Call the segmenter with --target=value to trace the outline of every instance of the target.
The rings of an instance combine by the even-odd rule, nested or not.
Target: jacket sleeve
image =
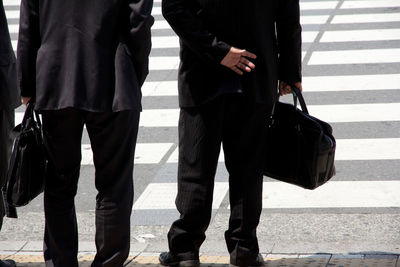
[[[276,22],[277,37],[279,56],[279,61],[278,65],[279,71],[279,80],[291,83],[300,82],[302,78],[301,70],[302,58],[302,39],[301,35],[302,29],[300,23],[300,15],[299,0],[279,0],[278,14]]]
[[[153,5],[153,0],[128,0],[129,4],[130,16],[130,41],[129,43],[138,79],[140,85],[144,85],[143,84],[149,72],[149,56],[151,49],[151,27],[154,23],[154,19],[151,13]]]
[[[37,53],[41,43],[40,39],[39,16],[39,0],[22,0],[20,10],[20,21],[18,42],[17,55],[18,83],[21,92],[21,96],[28,97],[35,97],[36,89],[36,63]]]
[[[218,39],[218,37],[209,32],[204,26],[193,7],[191,8],[188,2],[193,2],[186,0],[162,0],[162,11],[163,15],[184,44],[202,58],[213,63],[219,64],[229,51],[231,46]]]

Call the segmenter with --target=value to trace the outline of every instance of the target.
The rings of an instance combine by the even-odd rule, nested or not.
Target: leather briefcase
[[[264,163],[264,175],[285,182],[290,183],[308,189],[314,189],[331,179],[335,174],[334,158],[335,156],[336,142],[332,132],[332,127],[327,123],[309,115],[305,101],[299,89],[292,87],[292,91],[294,100],[294,105],[277,101],[273,109],[266,131],[266,155]],[[297,101],[300,102],[301,110],[297,108]]]
[[[28,103],[22,123],[16,126],[13,131],[16,136],[14,143],[8,172],[6,185],[3,189],[3,193],[4,199],[10,207],[18,207],[26,205],[43,191],[44,186],[44,182],[48,161],[47,161],[43,144],[43,139],[40,118],[34,110],[34,103]],[[16,217],[16,213],[12,211],[11,216],[8,217]]]

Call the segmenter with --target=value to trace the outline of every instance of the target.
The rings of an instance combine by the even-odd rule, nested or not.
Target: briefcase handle
[[[305,102],[304,98],[301,92],[296,86],[292,85],[291,86],[294,102],[294,106],[297,107],[297,100],[299,100],[301,108],[304,113],[309,114],[306,103]]]
[[[26,125],[28,118],[35,118],[38,125],[41,130],[42,126],[41,121],[39,114],[34,110],[35,104],[34,102],[30,101],[27,104],[26,108],[26,112],[25,113],[21,124],[23,125],[22,127],[23,129]]]
[[[296,110],[298,101],[300,102],[301,109],[305,114],[309,114],[307,106],[303,96],[301,92],[296,86],[292,85],[291,86],[294,104],[293,105]],[[271,114],[270,116],[272,125],[274,123],[274,119],[273,118],[275,113],[276,103],[275,103],[272,108]],[[277,101],[278,102],[279,100],[279,96]]]

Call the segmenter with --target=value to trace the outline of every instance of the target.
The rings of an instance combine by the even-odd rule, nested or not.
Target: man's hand
[[[27,104],[31,99],[31,97],[21,97],[21,100],[22,104],[27,105]]]
[[[255,65],[250,61],[246,58],[255,59],[256,59],[256,55],[249,52],[245,50],[237,49],[239,48],[232,47],[228,53],[223,59],[221,62],[222,65],[229,68],[238,74],[242,75],[244,70],[246,72],[251,72],[251,70],[255,68]]]
[[[292,93],[291,87],[286,82],[280,81],[279,84],[279,96],[281,96]],[[301,82],[297,82],[293,85],[296,86],[302,93],[302,86]]]

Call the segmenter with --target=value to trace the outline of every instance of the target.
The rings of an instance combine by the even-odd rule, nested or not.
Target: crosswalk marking
[[[378,121],[400,121],[400,103],[375,103],[373,104],[356,104],[334,105],[309,105],[308,109],[311,115],[315,115],[315,117],[328,122],[355,122]]]
[[[399,1],[397,0],[353,0],[351,1],[344,1],[343,5],[340,7],[343,9],[351,9],[358,8],[356,9],[365,8],[382,8],[399,7]]]
[[[400,181],[332,181],[312,191],[303,189],[289,184],[277,182],[264,183],[263,188],[263,209],[270,209],[305,208],[336,208],[385,207],[400,207]]]
[[[158,7],[154,6],[152,10],[152,15],[154,16],[158,15],[162,15],[162,11],[161,7]]]
[[[6,10],[6,17],[9,19],[18,19],[19,17],[19,11],[17,10]]]
[[[179,64],[180,60],[178,56],[164,56],[162,57],[150,57],[149,62],[149,67],[150,71],[155,70],[165,70],[178,69]]]
[[[311,191],[300,188],[296,186],[280,182],[263,182],[263,209],[270,209],[309,208],[349,208],[372,207],[400,207],[400,181],[331,181],[323,186]],[[177,183],[152,183],[146,189],[135,203],[133,207],[134,210],[150,210],[175,209],[175,200],[177,192]],[[215,182],[213,208],[218,209],[223,199],[222,197],[228,192],[228,182]]]
[[[327,105],[308,105],[308,107],[310,114],[321,119],[331,123],[356,122],[387,121],[400,121],[400,103],[374,103],[370,104],[349,104]],[[140,122],[139,125],[143,127],[177,127],[179,116],[179,109],[145,109],[141,114]],[[15,121],[18,124],[22,121],[23,113],[17,111]]]
[[[369,139],[336,139],[337,145],[335,159],[337,161],[364,160],[400,160],[400,138],[373,138]],[[158,164],[166,155],[170,150],[174,143],[138,143],[136,147],[135,164]],[[93,165],[93,158],[90,144],[82,144],[82,165]],[[178,163],[178,148],[176,148],[168,158],[167,163]],[[222,147],[218,162],[224,162],[224,156]]]
[[[336,149],[335,160],[338,161],[365,160],[400,160],[400,138],[372,138],[368,139],[336,139]],[[178,148],[176,148],[167,161],[167,163],[178,163]],[[218,162],[224,162],[224,156],[221,147],[221,151]]]
[[[335,8],[338,2],[339,1],[321,1],[319,2],[301,2],[300,5],[300,9],[302,10],[306,10],[325,9],[331,9]],[[152,12],[153,16],[157,15],[162,15],[161,11],[161,7],[153,7],[153,11]]]
[[[20,4],[20,0],[3,0],[3,5],[6,6],[19,6]]]
[[[357,50],[323,51],[317,51],[313,53],[309,62],[309,65],[321,65],[344,64],[357,64],[380,63],[393,63],[400,62],[400,48],[394,48],[392,49],[365,49]]]
[[[152,48],[160,49],[161,48],[179,48],[179,38],[175,36],[152,36]],[[150,61],[152,64],[152,60],[155,64],[149,69],[154,70],[158,70],[170,67],[171,66],[164,62],[163,57],[150,57]],[[303,42],[308,43],[312,43],[317,36],[318,32],[312,31],[302,33]],[[175,64],[179,58],[177,57],[172,57],[165,60],[171,64]],[[18,29],[18,25],[10,26],[11,31],[12,29],[11,33],[17,33]],[[17,40],[12,40],[12,45],[15,51],[17,47]],[[159,61],[162,61],[160,67],[159,67]],[[176,68],[175,65],[172,67]]]
[[[139,125],[145,127],[178,127],[179,109],[146,109],[141,113],[141,117]]]
[[[378,121],[400,121],[400,103],[374,103],[372,104],[354,104],[332,105],[308,105],[308,109],[312,115],[328,122],[355,122]],[[149,109],[143,111],[140,124],[141,126],[150,127],[176,127],[179,116],[179,109]]]
[[[177,81],[164,81],[162,82],[145,82],[143,87],[142,88],[142,92],[143,96],[178,96],[178,88]]]
[[[354,91],[377,90],[400,90],[400,74],[376,74],[372,75],[362,75],[328,76],[321,76],[303,77],[303,87],[306,92],[325,92]],[[161,82],[146,82],[142,88],[143,96],[178,96],[177,81],[163,81]]]
[[[333,24],[352,23],[369,23],[390,22],[395,22],[400,21],[400,13],[377,13],[375,14],[363,14],[341,15],[336,15],[333,19],[331,23]]]
[[[152,27],[153,30],[167,29],[171,29],[170,24],[169,26],[168,22],[164,21],[155,21],[155,22]]]
[[[303,87],[306,92],[322,92],[345,91],[354,91],[377,90],[400,90],[400,74],[376,74],[372,75],[357,75],[335,76],[325,76],[303,77]]]
[[[152,48],[178,48],[179,46],[179,38],[175,36],[153,36],[152,39]]]
[[[178,146],[170,156],[167,161],[167,163],[178,163],[179,149],[179,147]],[[222,146],[220,152],[218,162],[224,162],[224,156],[223,149]]]
[[[310,114],[322,120],[332,123],[355,122],[387,121],[400,121],[400,103],[374,103],[372,104],[355,104],[333,105],[309,105],[308,107]]]
[[[9,24],[8,26],[10,34],[14,34],[18,33],[19,29],[19,25],[17,24]]]
[[[142,210],[165,209],[175,209],[175,200],[177,192],[177,183],[151,183],[145,190],[134,204],[133,209],[136,210]],[[216,182],[214,186],[213,209],[218,209],[222,201],[228,190],[228,183],[220,182]]]
[[[396,24],[387,28],[378,23],[400,22],[400,14],[397,9],[400,5],[400,0],[353,0],[337,1],[300,1],[303,27],[303,43],[315,43],[308,65],[338,65],[330,67],[339,69],[342,64],[382,64],[382,73],[361,72],[335,76],[334,72],[328,74],[323,72],[311,73],[306,68],[306,75],[303,79],[304,92],[329,92],[340,104],[342,92],[370,91],[379,94],[387,90],[400,90],[400,74],[392,70],[386,71],[384,63],[400,63],[400,47],[394,43],[400,39],[400,31]],[[335,176],[332,181],[313,192],[279,182],[264,182],[263,209],[359,208],[376,207],[400,207],[399,193],[400,187],[400,177],[393,177],[394,181],[335,181]],[[374,103],[364,104],[359,102],[354,104],[320,105],[309,105],[310,114],[331,123],[357,123],[372,122],[376,123],[400,121],[400,103]],[[341,139],[337,138],[336,160],[340,164],[353,161],[372,162],[389,160],[397,162],[400,158],[400,138]],[[178,69],[179,63],[178,51],[179,40],[161,14],[160,0],[154,0],[156,4],[153,10],[156,20],[154,25],[152,42],[157,56],[151,56],[150,61],[151,76]],[[158,210],[175,210],[176,183],[166,183],[152,181],[140,195],[134,206],[135,211]],[[178,149],[175,143],[150,143],[140,139],[136,147],[135,164],[140,165],[167,163],[159,168],[176,168],[178,160]],[[179,115],[178,105],[172,109],[149,109],[144,104],[144,110],[141,115],[140,127],[152,127],[156,132],[158,127],[177,127]],[[147,103],[153,97],[159,101],[178,95],[177,80],[161,81],[157,79],[145,82],[142,91]],[[6,6],[14,6],[7,9],[7,17],[13,22],[9,24],[10,32],[13,36],[13,45],[16,49],[19,11],[14,8],[19,6],[19,0],[2,0]],[[218,182],[215,189],[213,208],[219,209],[228,191],[228,182]],[[89,144],[82,144],[82,166],[93,166],[92,152]],[[341,178],[352,179],[352,173],[342,169],[338,171]],[[319,27],[327,22],[332,17],[329,25],[323,26],[323,33],[321,39],[315,39],[320,35]],[[344,51],[337,50],[347,42],[354,42]],[[22,120],[23,113],[16,112],[16,124]],[[224,156],[221,149],[219,162],[224,163]],[[168,49],[167,56],[161,56],[163,49]],[[382,46],[383,41],[391,41],[389,45]],[[330,51],[317,51],[321,47]],[[368,180],[372,180],[377,177],[364,177]],[[171,51],[176,51],[176,55],[171,57]],[[363,50],[364,43],[369,45]]]
[[[302,41],[305,43],[310,43],[314,42],[318,34],[318,32],[316,31],[303,31],[302,34]]]
[[[400,40],[400,29],[377,29],[373,30],[357,30],[335,31],[326,31],[323,35],[321,39],[321,43],[331,42],[329,43],[336,42],[341,42],[364,41],[373,41],[396,40]]]
[[[153,36],[152,39],[152,47],[155,48],[179,48],[179,38],[176,36]],[[316,31],[306,31],[302,33],[302,36],[303,42],[308,43],[313,42],[318,34],[318,32]],[[170,60],[176,60],[174,59],[167,59]]]
[[[300,17],[300,21],[302,25],[309,24],[325,24],[329,17],[328,15],[314,15],[312,16],[302,16]]]
[[[309,10],[326,9],[333,9],[337,6],[338,2],[339,1],[320,1],[316,2],[300,2],[300,9],[303,10]]]
[[[134,158],[135,164],[158,164],[173,145],[173,143],[136,143],[135,160]],[[90,144],[82,144],[82,158],[81,165],[93,165],[93,155]]]
[[[400,138],[380,138],[376,139],[341,139],[337,140],[337,148],[335,158],[337,160],[400,160]]]

